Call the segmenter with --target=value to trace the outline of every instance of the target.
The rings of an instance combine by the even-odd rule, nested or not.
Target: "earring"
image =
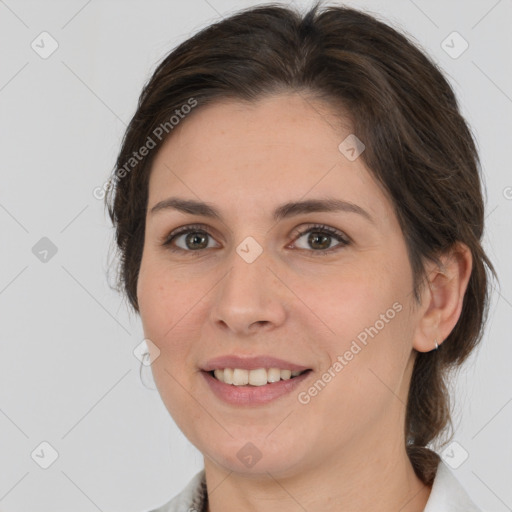
[[[438,350],[439,346],[438,347],[437,339],[435,339],[435,350]]]

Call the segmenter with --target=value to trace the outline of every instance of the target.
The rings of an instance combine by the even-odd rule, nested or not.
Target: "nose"
[[[213,296],[211,318],[216,325],[223,329],[239,336],[251,335],[264,330],[271,330],[282,325],[286,318],[287,313],[285,305],[291,301],[286,296],[287,289],[276,275],[276,271],[269,268],[269,261],[264,252],[252,263],[247,262],[235,252],[229,262],[229,270],[219,283]]]

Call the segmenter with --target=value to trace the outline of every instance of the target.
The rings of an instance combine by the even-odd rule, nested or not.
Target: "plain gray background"
[[[101,202],[93,196],[93,189],[104,184],[113,166],[126,124],[133,114],[141,88],[161,57],[200,28],[238,9],[263,2],[227,0],[149,1],[64,0],[60,1],[0,0],[0,226],[1,230],[0,273],[1,348],[0,353],[0,511],[146,511],[172,498],[202,466],[202,457],[175,427],[146,371],[139,376],[140,364],[132,352],[144,337],[138,318],[129,314],[123,299],[109,288],[106,275],[112,232]],[[512,104],[512,74],[510,69],[512,0],[452,1],[401,0],[393,1],[346,1],[349,5],[369,10],[415,38],[448,75],[478,140],[487,190],[487,230],[484,244],[499,273],[502,287],[494,293],[484,342],[454,382],[456,443],[448,454],[460,466],[452,470],[476,502],[487,511],[512,511],[512,444],[510,437],[512,418],[512,394],[510,320],[512,314],[511,257],[512,176],[509,162]],[[303,11],[311,2],[295,2]]]

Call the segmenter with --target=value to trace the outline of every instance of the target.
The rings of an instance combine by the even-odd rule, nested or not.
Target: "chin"
[[[294,475],[299,471],[305,454],[297,452],[297,445],[304,445],[290,439],[286,443],[277,441],[271,444],[263,435],[260,440],[255,436],[251,442],[249,435],[243,440],[229,438],[222,447],[217,443],[212,443],[207,446],[196,446],[211,463],[227,471],[246,476],[263,477],[268,478],[269,473],[274,477],[286,477]],[[212,446],[216,447],[212,450]]]

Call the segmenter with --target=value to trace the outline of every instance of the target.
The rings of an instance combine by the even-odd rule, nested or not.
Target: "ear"
[[[472,259],[471,252],[466,245],[458,242],[447,252],[440,256],[441,267],[432,263],[427,266],[427,282],[422,291],[421,297],[420,316],[414,334],[413,347],[420,352],[426,352],[436,349],[435,342],[439,345],[446,339],[455,326],[461,314],[464,297],[472,270]]]

